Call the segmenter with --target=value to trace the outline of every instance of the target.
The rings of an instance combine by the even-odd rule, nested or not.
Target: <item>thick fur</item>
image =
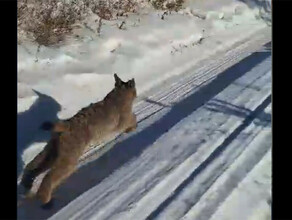
[[[44,178],[36,194],[37,198],[41,200],[43,204],[47,204],[51,199],[53,191],[75,171],[79,159],[84,152],[90,145],[99,143],[111,136],[118,133],[129,132],[135,130],[137,126],[136,117],[132,112],[132,108],[133,102],[136,97],[136,91],[134,79],[124,82],[115,74],[115,88],[101,101],[84,108],[71,118],[67,120],[61,121],[51,125],[43,126],[52,130],[52,137],[42,152],[41,152],[25,167],[23,177],[21,182],[23,186],[30,190],[34,180],[38,175],[50,169]]]

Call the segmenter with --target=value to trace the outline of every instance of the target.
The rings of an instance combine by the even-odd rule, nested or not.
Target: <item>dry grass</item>
[[[74,24],[84,18],[90,13],[97,14],[101,19],[108,20],[112,19],[117,16],[122,16],[129,12],[135,12],[138,5],[134,0],[61,0],[19,0],[17,9],[18,15],[18,36],[25,34],[40,45],[48,46],[56,44],[63,40],[66,35],[71,32]],[[18,39],[19,43],[20,39]]]
[[[133,0],[98,0],[100,1],[92,0],[84,0],[84,1],[86,5],[92,12],[96,14],[101,18],[105,20],[109,20],[114,18],[117,16],[122,16],[130,12],[134,12],[138,9],[138,5],[137,1]]]
[[[63,40],[63,37],[72,30],[72,25],[77,21],[81,19],[85,8],[80,5],[75,4],[73,0],[70,4],[63,1],[57,0],[23,0],[18,2],[18,29],[27,32],[38,44],[47,46],[53,44],[55,44]]]
[[[97,15],[104,20],[109,20],[114,19],[119,16],[124,16],[128,13],[135,13],[139,8],[141,0],[18,0],[18,5],[17,9],[18,17],[18,42],[22,42],[20,38],[24,36],[40,45],[48,46],[55,45],[64,40],[64,39],[72,30],[74,24],[83,20],[88,14],[93,13]],[[181,8],[184,0],[145,0],[156,9],[163,10],[165,9],[178,11]]]
[[[150,0],[150,2],[155,9],[160,10],[179,11],[182,7],[184,2],[184,0]]]

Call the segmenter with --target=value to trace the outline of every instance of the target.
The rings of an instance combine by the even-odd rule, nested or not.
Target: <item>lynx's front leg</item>
[[[133,114],[131,116],[130,124],[129,122],[130,126],[124,131],[127,133],[131,132],[135,130],[136,130],[137,126],[137,123],[136,116],[137,115]]]

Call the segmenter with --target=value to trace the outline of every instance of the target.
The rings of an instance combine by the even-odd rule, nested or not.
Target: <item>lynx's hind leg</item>
[[[75,171],[78,161],[79,160],[77,160],[73,162],[64,158],[61,162],[61,158],[58,162],[58,164],[55,164],[53,168],[47,173],[43,180],[37,193],[38,198],[42,201],[43,204],[50,202],[52,195],[53,191],[65,180]]]
[[[26,190],[30,190],[32,186],[33,182],[36,177],[50,168],[56,158],[56,151],[55,146],[52,146],[50,142],[49,145],[51,146],[46,146],[44,150],[39,153],[32,161],[28,163],[24,170],[21,182],[21,186],[22,184]]]

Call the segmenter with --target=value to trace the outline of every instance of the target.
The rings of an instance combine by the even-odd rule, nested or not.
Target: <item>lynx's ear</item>
[[[118,77],[116,73],[114,74],[115,82],[115,87],[121,87],[122,85],[122,80]]]
[[[132,79],[127,82],[128,86],[128,87],[133,88],[135,87],[135,82],[134,78]]]

